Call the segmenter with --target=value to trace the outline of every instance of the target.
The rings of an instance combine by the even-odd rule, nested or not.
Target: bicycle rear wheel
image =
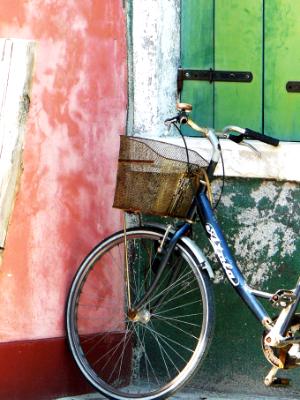
[[[128,230],[125,242],[123,232],[119,232],[100,243],[86,258],[81,265],[74,279],[68,298],[66,316],[67,335],[71,351],[78,366],[90,383],[100,392],[110,398],[121,399],[150,399],[163,398],[170,395],[183,385],[192,375],[204,357],[211,337],[214,318],[213,298],[211,284],[206,273],[199,270],[194,257],[182,242],[178,243],[153,293],[139,312],[134,312],[134,306],[143,296],[155,278],[160,256],[158,250],[164,232],[153,228],[133,228]],[[127,243],[128,269],[126,268],[124,244]]]

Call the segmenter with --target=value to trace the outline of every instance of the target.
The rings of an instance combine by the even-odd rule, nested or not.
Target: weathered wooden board
[[[34,59],[35,43],[31,41],[6,39],[0,39],[0,248],[4,247],[5,239],[10,216],[12,211],[19,178],[22,170],[22,151],[24,143],[25,124],[30,102],[30,88],[33,70]]]

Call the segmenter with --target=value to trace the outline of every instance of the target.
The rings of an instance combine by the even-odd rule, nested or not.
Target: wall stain
[[[245,179],[227,178],[221,202],[217,210],[217,218],[232,251],[249,285],[272,293],[281,288],[289,289],[294,288],[299,275],[300,258],[298,249],[300,248],[299,230],[300,214],[300,185],[292,182],[283,182],[255,179]],[[264,394],[271,395],[270,390],[264,386],[262,380],[269,370],[270,366],[265,360],[260,350],[261,326],[229,285],[211,250],[211,247],[201,227],[196,227],[195,240],[204,251],[215,270],[215,283],[216,325],[214,339],[208,355],[203,366],[192,383],[194,388],[216,391],[221,387],[222,391]],[[287,397],[293,393],[299,394],[300,387],[298,378],[299,370],[288,372],[288,377],[294,381],[291,389],[284,389]],[[266,301],[262,303],[273,318],[279,313]],[[218,193],[221,181],[217,180],[214,184],[214,191]]]
[[[249,284],[255,287],[267,289],[274,286],[273,281],[284,275],[288,277],[280,285],[294,287],[298,273],[299,257],[296,252],[300,244],[299,239],[299,227],[300,217],[299,202],[300,192],[299,183],[267,181],[256,179],[227,179],[224,194],[217,211],[217,217],[239,266]],[[207,241],[203,248],[214,265],[218,265]],[[216,271],[215,283],[225,282],[225,277],[223,272],[219,267]],[[199,245],[204,241],[203,235],[197,228],[196,237]],[[220,182],[216,182],[215,193],[219,190]]]

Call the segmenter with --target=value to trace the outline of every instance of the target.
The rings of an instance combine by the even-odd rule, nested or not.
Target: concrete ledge
[[[290,142],[281,142],[279,146],[275,147],[256,141],[246,141],[256,148],[258,152],[256,152],[245,145],[239,145],[228,140],[220,140],[221,144],[225,167],[225,176],[234,177],[272,179],[282,181],[291,181],[300,182],[300,162],[299,158],[300,150],[300,143]],[[196,151],[206,159],[210,159],[211,150],[211,146],[207,139],[186,137],[188,147]],[[183,140],[179,137],[155,137],[151,136],[151,139],[161,140],[183,146]],[[216,170],[216,175],[223,175],[220,161]]]

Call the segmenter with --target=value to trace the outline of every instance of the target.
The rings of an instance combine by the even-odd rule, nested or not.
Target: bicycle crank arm
[[[274,366],[268,374],[264,380],[264,384],[269,387],[270,386],[288,386],[290,383],[290,379],[284,378],[276,377],[278,370],[280,369]]]

